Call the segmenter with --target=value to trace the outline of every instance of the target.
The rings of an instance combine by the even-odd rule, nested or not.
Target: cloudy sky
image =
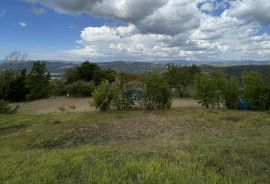
[[[15,50],[27,53],[31,59],[43,59],[80,60],[89,59],[95,61],[126,60],[166,60],[170,59],[199,60],[243,60],[247,59],[260,60],[270,60],[270,0],[0,0],[0,58]]]

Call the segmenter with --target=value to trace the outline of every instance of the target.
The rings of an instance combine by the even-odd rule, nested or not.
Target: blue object
[[[242,110],[248,110],[248,107],[245,100],[243,98],[239,98],[239,109]]]
[[[255,110],[257,109],[253,106],[251,106],[247,105],[247,103],[245,99],[243,98],[239,98],[239,109],[242,110]]]

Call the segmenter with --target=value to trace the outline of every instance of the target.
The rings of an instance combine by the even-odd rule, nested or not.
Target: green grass
[[[270,114],[265,112],[253,112],[197,109],[174,109],[162,112],[119,112],[97,113],[61,113],[42,115],[12,115],[0,116],[0,183],[85,183],[140,183],[154,184],[179,183],[241,183],[245,184],[254,183],[269,183],[270,179]]]

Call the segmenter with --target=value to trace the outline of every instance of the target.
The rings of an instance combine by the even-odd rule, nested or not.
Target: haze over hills
[[[119,72],[139,73],[143,73],[153,71],[161,71],[166,63],[171,63],[179,65],[185,65],[196,64],[202,66],[203,68],[207,68],[211,69],[218,68],[226,73],[231,74],[235,74],[238,78],[243,70],[257,70],[261,73],[265,74],[269,71],[270,65],[270,61],[255,61],[251,60],[239,61],[221,61],[211,62],[197,61],[175,60],[170,60],[172,61],[166,60],[168,61],[150,61],[146,62],[132,61],[122,61],[102,62],[96,63],[103,68],[110,68]],[[79,62],[65,61],[59,61],[53,60],[55,61],[44,61],[49,72],[58,75],[62,75],[67,68],[78,66],[80,64]],[[12,67],[17,68],[25,68],[29,71],[33,63],[34,62],[30,61],[22,63],[13,65]],[[10,65],[1,61],[0,64],[0,70],[4,70],[10,67]]]

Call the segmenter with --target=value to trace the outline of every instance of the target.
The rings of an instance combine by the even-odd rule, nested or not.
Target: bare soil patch
[[[95,108],[90,106],[90,98],[70,98],[61,97],[57,98],[54,98],[39,100],[31,102],[21,103],[19,103],[15,104],[20,106],[21,107],[18,109],[18,113],[29,114],[43,114],[57,112],[92,112],[97,111]]]
[[[27,114],[43,114],[57,112],[94,112],[99,111],[93,107],[90,106],[90,98],[72,98],[58,97],[60,98],[55,98],[45,99],[31,102],[21,103],[17,103],[13,105],[19,105],[18,113]],[[196,100],[191,99],[174,99],[173,102],[172,107],[175,108],[197,108],[201,106],[195,101]]]

